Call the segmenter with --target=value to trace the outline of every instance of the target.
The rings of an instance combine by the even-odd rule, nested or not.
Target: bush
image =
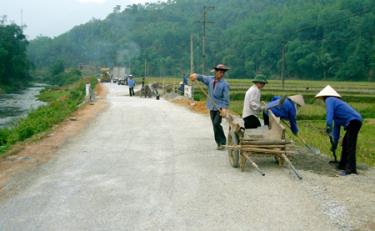
[[[2,146],[6,144],[9,136],[9,129],[5,128],[1,128],[3,129],[0,129],[0,146]]]

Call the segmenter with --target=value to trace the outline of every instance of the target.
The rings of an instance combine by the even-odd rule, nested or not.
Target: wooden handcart
[[[285,134],[285,127],[280,122],[280,118],[276,117],[270,110],[269,115],[270,126],[265,126],[254,129],[244,129],[242,119],[230,116],[227,120],[229,122],[228,143],[227,148],[230,165],[235,168],[240,167],[241,171],[244,171],[247,160],[258,172],[264,176],[265,174],[252,159],[252,156],[257,155],[262,155],[273,156],[279,166],[283,166],[285,161],[300,180],[302,178],[288,158],[291,155],[295,154],[295,147],[292,141],[287,141]]]

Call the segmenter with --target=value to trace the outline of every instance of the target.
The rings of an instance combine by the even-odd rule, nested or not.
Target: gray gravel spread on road
[[[184,108],[163,100],[148,99],[126,96],[127,87],[107,84],[109,91],[108,100],[110,104],[107,110],[98,116],[81,134],[58,151],[56,158],[43,166],[34,173],[30,173],[30,184],[13,196],[0,201],[0,230],[336,230],[336,227],[323,211],[313,194],[285,168],[280,168],[274,163],[272,158],[261,158],[256,160],[266,173],[266,177],[261,176],[249,165],[244,173],[229,166],[226,151],[216,151],[211,124],[208,115],[195,114]]]

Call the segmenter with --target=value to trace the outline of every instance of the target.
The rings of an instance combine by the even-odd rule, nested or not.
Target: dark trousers
[[[360,121],[356,120],[351,120],[346,130],[346,132],[344,136],[343,141],[342,153],[338,168],[344,170],[349,173],[356,173],[356,147],[358,134],[362,124]]]
[[[134,96],[134,88],[133,87],[129,87],[129,94],[130,96]]]
[[[244,118],[243,117],[245,129],[249,129],[256,128],[261,126],[261,124],[259,120],[256,116],[252,115],[249,116]]]
[[[225,145],[226,143],[226,139],[222,126],[221,127],[222,118],[219,111],[210,111],[210,115],[213,127],[214,132],[215,140],[218,145]]]
[[[269,125],[269,117],[267,113],[263,112],[263,115],[264,125]]]

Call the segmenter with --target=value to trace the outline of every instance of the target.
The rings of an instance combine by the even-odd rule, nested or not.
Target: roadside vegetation
[[[59,76],[63,75],[68,77],[58,86],[49,87],[41,91],[40,95],[38,97],[39,99],[48,103],[48,104],[37,109],[28,114],[28,116],[17,121],[13,127],[0,129],[0,156],[14,144],[20,141],[23,141],[35,135],[50,129],[55,125],[67,118],[73,112],[78,109],[78,106],[83,102],[85,95],[85,82],[90,80],[91,86],[95,87],[97,80],[94,78],[81,78],[78,71],[72,71],[65,73],[59,73]]]

